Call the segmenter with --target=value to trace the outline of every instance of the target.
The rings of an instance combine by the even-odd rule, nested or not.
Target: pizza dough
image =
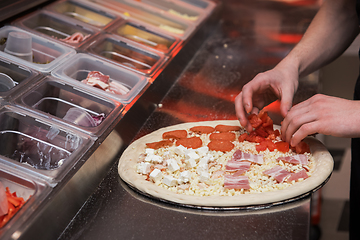
[[[239,125],[239,120],[221,120],[217,121],[191,122],[171,126],[160,129],[142,137],[129,145],[122,155],[119,161],[118,170],[120,176],[126,183],[144,193],[152,196],[156,198],[180,204],[213,207],[224,207],[247,206],[260,205],[274,203],[294,198],[309,192],[315,189],[325,182],[331,174],[333,169],[333,161],[332,157],[323,144],[314,138],[304,139],[309,145],[313,156],[315,160],[315,166],[312,176],[285,189],[270,192],[249,194],[244,194],[236,196],[195,196],[183,194],[179,194],[168,190],[154,184],[153,182],[145,180],[144,176],[137,173],[136,168],[139,155],[145,151],[146,143],[160,141],[164,132],[175,130],[188,129],[194,126],[215,126],[220,124],[227,125]]]

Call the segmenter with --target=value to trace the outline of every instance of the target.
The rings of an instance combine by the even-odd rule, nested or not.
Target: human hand
[[[360,137],[360,101],[355,101],[319,94],[317,94],[309,99],[294,106],[290,110],[282,123],[281,129],[282,139],[290,143],[291,146],[295,146],[304,138],[309,135],[317,133],[339,137]]]
[[[280,98],[281,102],[280,108],[282,116],[286,116],[292,105],[293,96],[297,89],[298,85],[298,72],[294,67],[286,66],[278,66],[273,69],[256,75],[254,79],[245,85],[242,90],[237,96],[235,100],[235,105],[236,113],[241,125],[245,127],[250,132],[252,128],[246,116],[251,113],[258,113],[260,109]]]

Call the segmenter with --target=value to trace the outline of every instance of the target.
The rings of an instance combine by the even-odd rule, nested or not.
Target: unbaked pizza
[[[217,207],[258,205],[277,202],[293,198],[311,191],[326,181],[333,169],[333,161],[331,156],[324,146],[314,138],[308,138],[293,149],[288,143],[281,141],[279,129],[274,129],[272,121],[265,111],[258,115],[253,114],[249,116],[249,120],[253,127],[253,131],[249,133],[241,126],[237,120],[227,120],[184,123],[160,129],[145,136],[133,142],[124,152],[120,159],[118,169],[121,178],[127,183],[140,191],[156,198],[186,205],[209,206]]]

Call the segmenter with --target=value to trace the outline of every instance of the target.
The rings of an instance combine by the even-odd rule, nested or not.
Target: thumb
[[[290,110],[292,106],[292,96],[291,94],[287,94],[282,97],[280,107],[280,111],[282,116],[285,117]]]

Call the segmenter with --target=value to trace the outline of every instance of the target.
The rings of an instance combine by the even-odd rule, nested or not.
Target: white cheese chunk
[[[187,152],[187,148],[181,145],[174,147],[173,152],[174,150],[174,153],[181,156],[181,155],[185,155]]]
[[[184,171],[180,173],[180,179],[182,183],[186,183],[190,181],[191,179],[191,172],[189,171]]]
[[[191,158],[190,158],[186,160],[185,161],[185,162],[189,168],[193,168],[197,166],[197,164],[195,160]]]
[[[163,158],[161,156],[149,154],[145,157],[144,161],[147,162],[157,163],[161,163],[163,162]]]
[[[180,169],[180,168],[175,159],[169,159],[165,162],[167,162],[168,169],[172,172],[174,172]]]
[[[199,180],[200,182],[204,182],[209,180],[210,176],[209,172],[201,171],[199,174]]]
[[[147,162],[141,162],[137,164],[137,172],[143,174],[148,174],[150,172],[150,168],[151,164]]]
[[[215,159],[213,155],[209,154],[207,154],[201,159],[205,159],[209,162],[214,161],[214,159]]]
[[[208,166],[209,158],[201,158],[199,162],[198,161],[197,171],[200,172],[208,172],[209,168],[208,170]]]
[[[170,187],[175,186],[177,185],[178,181],[177,179],[169,175],[165,175],[162,181],[162,183]]]
[[[196,149],[197,154],[201,156],[203,156],[207,154],[209,150],[210,149],[206,146],[202,146],[202,147]]]
[[[154,169],[150,174],[149,176],[152,181],[155,182],[159,181],[163,178],[163,174],[162,174],[161,170],[158,169]]]
[[[145,152],[147,155],[154,155],[155,153],[155,149],[147,148],[146,147]]]
[[[191,150],[188,151],[186,155],[186,159],[191,159],[189,158],[196,160],[198,160],[200,157],[195,151],[191,149]]]

